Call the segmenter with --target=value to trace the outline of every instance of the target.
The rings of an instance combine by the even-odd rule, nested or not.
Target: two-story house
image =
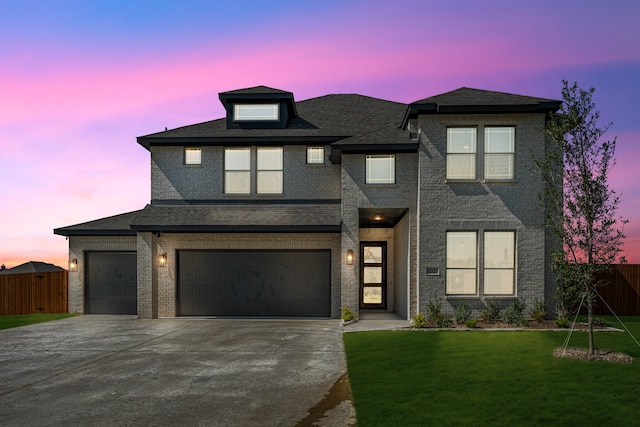
[[[354,94],[328,95],[297,102],[291,93],[262,86],[219,93],[227,117],[139,137],[136,141],[151,153],[151,201],[144,209],[54,230],[69,239],[69,311],[84,313],[131,313],[143,318],[186,316],[252,316],[339,317],[341,308],[389,311],[407,319],[425,310],[428,303],[439,299],[449,312],[463,300],[479,311],[491,297],[506,305],[516,298],[550,300],[554,290],[547,260],[552,245],[543,228],[543,214],[538,197],[542,186],[540,178],[530,172],[532,156],[543,156],[548,146],[544,130],[546,116],[560,107],[560,101],[465,88],[406,104]]]

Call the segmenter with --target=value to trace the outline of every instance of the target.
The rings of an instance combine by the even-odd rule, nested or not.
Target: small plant
[[[538,300],[537,297],[534,301],[533,306],[533,310],[531,314],[532,319],[539,323],[543,321],[545,319],[546,315],[546,305],[544,301],[545,300]]]
[[[347,307],[340,307],[341,311],[341,319],[345,322],[355,320],[356,317],[352,310]]]
[[[424,313],[419,313],[419,314],[415,316],[412,320],[413,327],[416,328],[422,328],[426,327],[427,323]]]
[[[607,320],[602,318],[594,317],[593,320],[593,325],[597,327],[610,327],[612,323]]]
[[[519,326],[523,326],[527,324],[524,312],[526,305],[524,301],[518,298],[511,303],[504,311],[504,319],[507,323]]]
[[[464,301],[463,301],[455,307],[453,319],[455,324],[461,324],[465,322],[470,319],[472,312],[471,307]]]
[[[475,328],[475,327],[477,323],[477,319],[469,319],[464,322],[466,327],[470,328],[471,329]]]
[[[569,326],[569,321],[567,318],[563,317],[557,317],[555,320],[556,325],[561,328],[568,328]]]
[[[501,320],[501,315],[499,306],[495,297],[488,301],[485,310],[481,314],[481,318],[485,321],[491,323],[497,322]]]
[[[427,319],[432,322],[435,327],[440,328],[445,328],[449,326],[451,322],[442,311],[442,304],[438,298],[434,301],[429,301],[427,305],[427,309],[428,313]]]

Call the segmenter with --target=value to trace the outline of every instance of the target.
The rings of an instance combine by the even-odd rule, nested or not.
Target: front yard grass
[[[0,330],[44,322],[58,320],[75,316],[78,314],[64,313],[62,314],[39,314],[17,315],[0,315]]]
[[[608,426],[637,425],[640,415],[638,400],[640,377],[640,348],[626,332],[596,332],[597,348],[630,354],[636,361],[632,364],[619,364],[611,362],[595,362],[553,357],[553,349],[562,346],[567,336],[567,332],[535,331],[503,332],[469,331],[383,331],[348,333],[344,334],[348,371],[359,426],[462,426],[466,425],[517,426],[559,425],[564,426]],[[640,341],[640,317],[623,317],[623,322]],[[587,336],[584,332],[574,332],[568,347],[587,347]],[[614,327],[620,327],[614,318],[608,317]]]

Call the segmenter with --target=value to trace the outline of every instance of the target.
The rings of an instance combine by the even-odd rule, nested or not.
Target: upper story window
[[[236,103],[234,106],[234,121],[279,121],[279,104],[240,104]]]
[[[324,147],[307,147],[307,164],[324,164]]]
[[[485,158],[484,173],[485,179],[490,179],[501,180],[514,178],[514,161],[515,139],[515,127],[485,127]]]
[[[184,153],[184,165],[201,165],[201,148],[187,147]]]
[[[467,128],[447,128],[447,154],[446,179],[476,179],[476,162],[477,130],[474,126]]]
[[[251,149],[247,147],[234,148],[225,148],[225,175],[224,190],[225,194],[249,194],[251,181]]]
[[[258,194],[282,194],[283,190],[283,147],[259,147],[257,150],[257,162],[256,185],[256,190]]]
[[[366,155],[366,184],[395,184],[395,155]]]

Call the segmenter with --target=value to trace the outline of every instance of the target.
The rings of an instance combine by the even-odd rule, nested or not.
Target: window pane
[[[364,252],[363,257],[364,263],[382,263],[382,247],[376,246],[364,246]]]
[[[250,170],[250,148],[225,148],[225,170]]]
[[[368,155],[366,158],[366,184],[395,183],[395,155]]]
[[[514,260],[514,253],[515,239],[514,232],[485,232],[485,268],[513,268],[515,263]]]
[[[485,129],[485,152],[490,153],[514,153],[515,128],[511,127],[489,127]]]
[[[476,269],[465,269],[463,270],[447,270],[447,285],[446,293],[455,295],[468,294],[476,294]]]
[[[234,120],[239,121],[274,121],[279,119],[279,104],[234,104]]]
[[[282,170],[283,158],[283,147],[268,147],[266,148],[257,148],[257,170]]]
[[[476,232],[447,232],[447,268],[476,268],[476,258],[477,254],[476,245]]]
[[[475,179],[476,175],[475,170],[476,155],[457,154],[451,155],[450,153],[447,157],[447,179]]]
[[[246,172],[227,171],[225,174],[225,194],[248,194],[250,191],[250,172]]]
[[[484,294],[493,295],[510,295],[514,293],[514,270],[510,269],[506,270],[499,269],[495,270],[491,269],[489,270],[485,270],[484,277]]]
[[[514,175],[514,163],[512,154],[485,154],[485,179],[513,179]]]
[[[323,164],[324,162],[324,147],[307,147],[307,163],[310,164]]]
[[[281,194],[283,191],[283,175],[282,171],[257,171],[257,193],[268,194]]]
[[[476,153],[476,128],[447,128],[447,153]]]
[[[363,283],[382,283],[382,267],[364,267],[363,276]]]
[[[382,287],[374,287],[368,286],[363,288],[363,304],[382,304]]]
[[[201,149],[199,148],[185,148],[185,164],[190,165],[196,165],[201,164]]]

